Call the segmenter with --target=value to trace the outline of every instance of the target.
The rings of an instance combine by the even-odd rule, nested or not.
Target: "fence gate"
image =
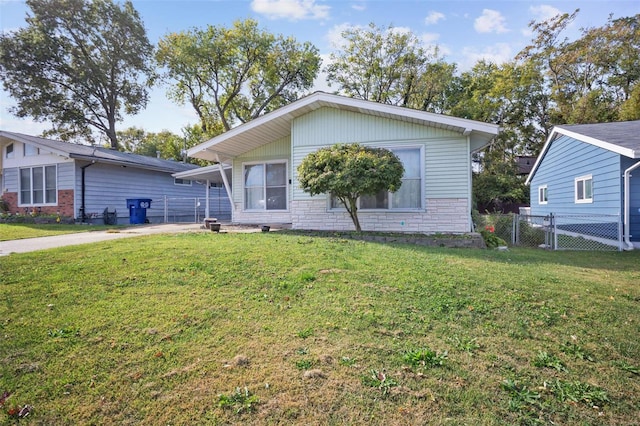
[[[164,223],[199,223],[204,220],[206,213],[206,197],[170,197],[164,196]],[[228,197],[209,197],[209,215],[220,220],[230,220],[231,216]]]
[[[553,215],[540,216],[517,214],[493,214],[489,215],[482,215],[478,221],[478,228],[483,229],[487,226],[492,226],[496,235],[508,242],[512,246],[545,248],[555,250],[585,250],[600,251],[623,250],[623,227],[620,215]]]

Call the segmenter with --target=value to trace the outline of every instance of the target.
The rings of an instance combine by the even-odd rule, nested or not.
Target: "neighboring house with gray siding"
[[[122,152],[105,148],[69,143],[16,133],[0,131],[0,168],[2,176],[2,198],[8,202],[11,213],[28,214],[34,212],[40,214],[57,214],[78,220],[101,222],[105,208],[110,212],[117,211],[118,223],[128,223],[129,211],[126,200],[133,198],[147,198],[153,200],[146,216],[151,223],[158,223],[164,221],[165,196],[174,200],[183,199],[187,206],[187,213],[192,216],[196,198],[205,199],[207,187],[194,180],[175,178],[172,174],[197,169],[194,165],[163,159]],[[224,188],[211,188],[212,199],[224,201],[217,214],[230,216],[230,207]]]
[[[531,193],[531,214],[536,216],[557,215],[605,215],[618,216],[623,222],[623,232],[627,248],[640,247],[640,121],[555,126],[552,131],[527,180]]]
[[[312,196],[300,189],[296,169],[305,156],[321,148],[338,143],[360,143],[368,146],[388,148],[397,154],[405,166],[404,184],[397,193],[361,200],[358,213],[362,228],[366,230],[431,233],[464,233],[472,230],[471,155],[486,146],[498,133],[499,129],[496,125],[318,92],[239,126],[189,150],[189,156],[232,165],[233,189],[226,185],[232,199],[232,222],[249,224],[290,224],[295,229],[334,230],[352,230],[353,224],[346,210],[327,194]]]

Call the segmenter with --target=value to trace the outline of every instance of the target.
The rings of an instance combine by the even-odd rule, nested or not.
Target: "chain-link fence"
[[[499,237],[506,241],[509,245],[525,247],[536,247],[557,250],[623,250],[623,232],[621,219],[619,215],[554,215],[538,216],[518,214],[490,214],[488,215],[479,215],[474,217],[477,230],[490,229]]]
[[[165,223],[200,223],[206,218],[206,197],[165,197],[164,199],[152,206],[156,210],[150,209],[150,213],[154,213],[158,216],[162,215],[162,221]],[[227,197],[209,197],[209,216],[217,218],[219,220],[231,220],[231,213],[230,204]]]

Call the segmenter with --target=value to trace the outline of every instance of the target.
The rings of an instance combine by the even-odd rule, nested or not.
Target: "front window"
[[[245,165],[244,170],[244,206],[245,210],[287,210],[287,166],[285,162],[279,163],[268,163]]]
[[[20,169],[20,205],[57,204],[57,180],[56,165],[51,166],[45,166]]]
[[[548,203],[548,199],[547,186],[545,185],[539,187],[538,192],[539,197],[538,198],[538,203],[541,204],[546,204]]]
[[[388,209],[395,210],[418,209],[422,207],[422,172],[421,161],[422,157],[420,148],[398,148],[396,149],[390,149],[402,162],[404,169],[404,173],[401,187],[394,193],[387,191],[381,191],[375,195],[371,196],[362,196],[359,200],[359,209]],[[342,204],[336,197],[332,196],[330,203],[331,208],[344,208]]]
[[[575,203],[593,203],[593,190],[592,175],[580,177],[575,179]]]

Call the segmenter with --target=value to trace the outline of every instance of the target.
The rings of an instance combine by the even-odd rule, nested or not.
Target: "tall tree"
[[[547,78],[547,85],[545,89],[550,96],[553,103],[552,119],[556,124],[569,123],[585,123],[615,121],[621,118],[623,105],[631,98],[634,89],[640,81],[640,14],[614,20],[610,16],[607,24],[601,27],[581,29],[581,37],[573,41],[563,38],[562,34],[568,26],[576,17],[579,10],[571,14],[563,14],[542,22],[532,22],[530,26],[534,34],[533,42],[519,53],[518,59],[537,62],[544,71]]]
[[[186,157],[186,150],[202,142],[202,140],[214,136],[213,134],[204,134],[199,126],[188,126],[182,129],[183,136],[177,135],[169,131],[165,130],[158,133],[147,132],[140,128],[133,127],[117,132],[121,150],[137,154],[154,157],[158,156],[164,159],[171,159],[177,161],[182,161],[203,166],[210,164],[208,161]]]
[[[134,114],[147,106],[148,92],[145,80],[152,73],[151,62],[153,50],[140,17],[129,0],[120,5],[110,0],[26,0],[31,12],[26,18],[27,27],[0,35],[0,77],[4,87],[18,103],[12,112],[20,117],[31,117],[37,121],[50,121],[54,127],[48,134],[56,134],[65,139],[79,134],[91,139],[91,128],[105,133],[113,149],[118,147],[116,123],[121,120],[123,113]]]
[[[443,110],[443,94],[455,71],[455,66],[444,62],[439,56],[438,49],[427,50],[415,34],[392,27],[381,28],[372,23],[367,28],[349,28],[342,33],[345,43],[341,50],[331,54],[331,64],[326,67],[328,83],[338,85],[338,92],[351,97],[389,104],[398,105],[429,111],[439,112]]]
[[[197,113],[205,130],[214,122],[221,121],[225,130],[229,130],[237,121],[244,122],[295,100],[311,88],[320,66],[318,51],[311,43],[299,43],[291,37],[277,36],[259,28],[256,20],[235,21],[232,27],[214,26],[166,35],[159,43],[156,59],[165,69],[164,79],[172,84],[170,94],[174,100],[182,104],[189,102]]]

